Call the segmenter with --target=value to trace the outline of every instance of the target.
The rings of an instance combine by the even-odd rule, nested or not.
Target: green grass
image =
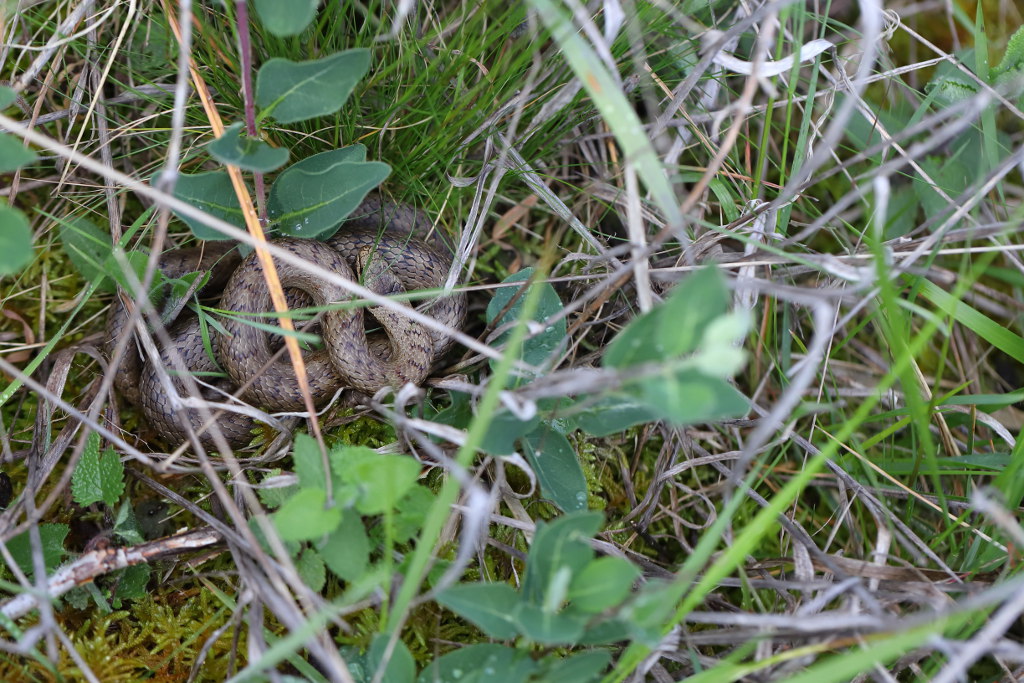
[[[416,5],[395,37],[386,39],[399,6],[380,2],[325,3],[302,36],[276,37],[250,5],[249,24],[239,25],[234,2],[196,4],[191,55],[225,125],[245,120],[239,31],[251,42],[254,71],[271,58],[303,61],[358,47],[370,50],[371,68],[338,112],[289,124],[263,121],[260,139],[291,151],[290,162],[356,143],[393,169],[380,191],[426,210],[454,242],[482,223],[462,275],[471,302],[465,333],[505,354],[499,363],[458,345],[445,364],[453,376],[399,410],[387,398],[378,410],[341,405],[320,417],[331,459],[346,445],[367,445],[421,458],[422,474],[409,493],[369,463],[364,486],[261,442],[232,460],[184,458],[167,464],[136,408],[89,394],[103,373],[97,357],[112,288],[76,271],[60,241],[60,223],[84,217],[108,234],[112,223],[139,228],[127,246],[145,250],[162,219],[150,200],[37,146],[38,161],[4,176],[5,198],[28,217],[34,234],[29,265],[0,281],[0,448],[15,498],[3,516],[2,579],[13,595],[40,549],[8,559],[12,538],[39,525],[68,524],[63,562],[94,550],[104,533],[124,545],[118,512],[153,497],[169,502],[173,530],[218,522],[233,544],[193,565],[153,559],[143,595],[122,595],[124,575],[108,575],[0,628],[0,679],[184,680],[196,661],[199,681],[254,676],[266,667],[319,680],[378,679],[403,681],[443,657],[492,642],[535,680],[628,680],[638,672],[668,680],[846,680],[883,670],[898,679],[999,680],[1022,675],[1021,640],[1018,603],[1024,363],[1020,89],[1001,75],[1024,69],[1009,42],[1022,17],[1012,3],[985,2],[913,14],[901,5],[901,26],[864,46],[856,11],[840,3],[785,6],[777,18],[738,30],[727,52],[752,62],[763,34],[766,60],[781,60],[815,38],[831,40],[838,49],[756,83],[714,64],[698,76],[703,31],[736,26],[737,2],[624,4],[625,23],[612,39],[603,34],[614,13],[573,14],[563,2]],[[0,113],[19,122],[80,106],[78,115],[43,118],[34,131],[118,170],[146,182],[165,165],[171,136],[182,135],[182,172],[221,169],[204,148],[214,138],[209,117],[193,92],[179,131],[171,119],[178,47],[162,3],[144,0],[115,53],[127,10],[120,6],[86,35],[79,24],[22,93],[27,111],[12,105]],[[702,425],[625,419],[621,401],[663,397],[655,408],[713,412],[709,384],[684,384],[669,321],[641,315],[698,265],[718,262],[727,278],[732,310],[750,309],[746,365],[736,374],[714,367],[754,404],[747,414]],[[586,507],[604,512],[596,556],[622,556],[644,573],[627,597],[588,619],[582,635],[564,640],[581,614],[558,598],[587,592],[578,576],[615,583],[609,564],[591,565],[570,534],[549,557],[530,556],[537,523],[569,518],[534,485],[528,466],[546,467],[563,440],[579,457]],[[539,378],[518,380],[513,348],[545,342],[528,324],[497,337],[487,303],[501,281],[529,266],[550,274],[570,331]],[[128,458],[127,490],[118,506],[76,506],[69,483],[89,431],[118,415]],[[310,496],[318,478],[344,510],[336,531],[353,550],[342,561],[323,538],[261,546],[291,495]],[[16,83],[68,13],[67,5],[48,1],[0,14],[6,45],[0,81]],[[491,625],[442,607],[433,591],[480,580],[516,588],[507,615],[518,636],[495,637]],[[602,418],[622,428],[600,438],[578,429],[567,399],[599,397],[614,388]],[[638,364],[603,367],[601,356],[631,322]],[[51,406],[17,368],[93,420],[71,436],[74,420]],[[529,184],[534,173],[580,223],[571,227]],[[532,288],[509,304],[510,318],[528,318],[543,290]],[[678,324],[698,319],[715,294],[709,289],[681,311]],[[873,59],[872,79],[851,96],[846,85],[864,59]],[[539,433],[548,435],[530,460],[503,457]],[[731,350],[724,331],[700,347],[701,318],[694,355]],[[188,227],[170,216],[168,244],[190,243]],[[595,256],[592,240],[614,249],[628,273]],[[364,499],[367,490],[397,498],[380,510]],[[683,85],[689,88],[677,111],[666,108]],[[822,133],[834,125],[844,133],[829,146]],[[618,637],[589,642],[611,627],[624,629]],[[641,234],[648,251],[622,249]],[[540,424],[510,419],[510,405]],[[62,379],[60,360],[80,349]],[[808,182],[781,192],[810,168]]]

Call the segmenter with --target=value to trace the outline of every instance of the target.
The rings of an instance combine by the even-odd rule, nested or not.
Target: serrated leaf
[[[488,683],[499,680],[503,683],[525,683],[538,666],[526,652],[502,645],[490,643],[479,643],[463,647],[435,659],[426,666],[417,679],[417,683]],[[567,683],[572,679],[563,679]]]
[[[280,470],[272,470],[261,482],[261,486],[257,489],[257,493],[264,506],[271,509],[278,508],[300,489],[298,484],[294,483],[294,479],[282,474]]]
[[[0,86],[0,109],[5,109],[17,100],[17,93],[12,88],[5,86]]]
[[[396,507],[396,514],[392,517],[393,529],[393,535],[395,542],[402,543],[412,539],[423,527],[424,522],[435,498],[434,494],[428,489],[422,486],[414,486],[399,502]]]
[[[37,159],[37,155],[30,149],[26,148],[20,140],[11,134],[5,133],[0,133],[0,173],[7,173],[12,172],[23,166],[33,162]]]
[[[640,571],[634,564],[623,558],[617,557],[602,557],[594,560],[575,576],[571,585],[568,598],[576,609],[590,613],[598,613],[619,604],[630,594],[633,584],[640,576]]]
[[[280,123],[292,123],[336,112],[344,105],[358,81],[364,77],[369,67],[370,53],[366,48],[352,48],[321,59],[297,62],[282,58],[274,58],[265,63],[257,73],[256,102],[261,109],[260,117],[271,116]]]
[[[565,319],[547,325],[541,333],[524,340],[520,358],[528,364],[542,367],[552,361],[555,353],[564,347],[567,331]],[[487,307],[486,314],[488,322],[495,328],[519,319],[527,295],[518,287],[499,287]],[[540,294],[532,320],[542,321],[559,313],[564,307],[554,288],[548,282],[536,282],[530,286],[540,288]],[[506,278],[502,284],[526,282],[534,275],[535,268],[526,268]],[[503,344],[511,333],[511,329],[500,335],[493,343],[494,347]],[[517,294],[516,300],[502,316],[500,320],[494,320]],[[492,368],[496,366],[497,360],[491,359]]]
[[[151,574],[151,569],[149,565],[141,564],[125,568],[119,576],[115,576],[116,581],[113,585],[112,597],[116,603],[123,600],[136,600],[145,598],[147,594],[146,590]],[[115,604],[115,608],[119,606]]]
[[[99,434],[91,433],[87,440],[86,447],[72,475],[72,493],[76,503],[83,507],[101,501],[110,507],[114,506],[124,491],[124,468],[117,454],[109,448],[101,455],[98,450],[99,444]]]
[[[324,561],[320,554],[311,548],[306,547],[296,561],[296,568],[301,579],[312,591],[317,592],[322,590],[326,582],[326,570]]]
[[[294,495],[271,516],[281,538],[286,541],[299,541],[315,539],[330,533],[336,529],[341,521],[342,513],[338,507],[325,508],[326,494],[324,490],[315,488],[302,488]]]
[[[583,510],[587,508],[587,483],[576,453],[566,437],[545,422],[528,435],[521,439],[524,449],[524,453],[541,486],[542,494],[565,512]]]
[[[19,271],[31,261],[33,256],[31,229],[25,215],[20,211],[0,203],[0,277],[13,274]]]
[[[594,512],[576,512],[567,514],[551,522],[538,522],[529,554],[523,588],[525,599],[535,605],[545,604],[549,590],[556,584],[555,577],[563,568],[568,570],[570,580],[593,559],[594,552],[588,543],[601,526],[602,514]]]
[[[1024,70],[1024,27],[1019,27],[1010,38],[1003,56],[998,65],[993,71],[993,75],[1001,75],[1008,72]]]
[[[370,544],[361,518],[354,514],[345,514],[342,519],[340,525],[322,542],[317,545],[328,568],[339,577],[350,582],[355,581],[363,576],[369,564]]]
[[[976,62],[974,48],[970,48],[956,52],[957,64],[950,61],[943,61],[938,64],[932,77],[925,87],[925,92],[942,104],[952,104],[974,96],[979,92],[979,84],[968,75],[960,70],[960,65],[970,65]]]
[[[207,149],[211,156],[225,164],[233,165],[246,170],[263,173],[275,170],[287,162],[289,155],[288,148],[274,148],[262,140],[248,137],[243,131],[243,122],[230,125],[219,138],[208,144]]]
[[[708,325],[727,311],[729,294],[719,270],[706,266],[681,282],[663,304],[634,320],[614,338],[602,360],[603,366],[621,368],[648,362],[658,362],[684,355],[696,349]]]
[[[365,162],[365,149],[361,144],[321,153],[298,162],[283,171],[272,185],[268,200],[268,216],[276,224],[275,233],[306,238],[325,238],[336,232],[342,221],[358,207],[369,192],[377,187],[390,173],[390,166],[381,162]]]
[[[241,208],[229,176],[225,170],[192,174],[179,174],[173,190],[173,196],[236,227],[244,227],[244,220]],[[175,212],[176,216],[186,224],[197,238],[203,240],[225,240],[224,235],[195,219]],[[158,182],[158,175],[151,181],[155,186]]]
[[[331,451],[331,465],[334,472],[338,473],[342,481],[355,487],[359,493],[356,503],[356,509],[363,515],[381,514],[394,508],[402,497],[414,486],[419,476],[420,466],[415,460],[404,456],[389,454],[379,454],[371,449],[364,447],[342,446]]]
[[[518,628],[514,613],[519,603],[519,595],[510,585],[498,583],[468,583],[453,585],[439,594],[437,598],[437,602],[475,624],[491,637],[503,640],[515,638],[518,634]]]
[[[66,524],[39,524],[39,530],[44,566],[48,572],[57,566],[65,554],[64,542],[70,527]],[[29,531],[25,531],[8,541],[7,546],[11,555],[22,571],[30,578],[34,577]]]
[[[366,656],[367,665],[374,677],[384,683],[411,683],[415,680],[416,670],[414,659],[402,640],[397,640],[388,660],[384,664],[384,656],[389,645],[390,638],[385,632],[375,635]],[[383,663],[384,669],[383,675],[378,673]]]
[[[271,34],[280,37],[286,37],[299,34],[313,20],[320,0],[254,0],[254,7],[262,23]]]

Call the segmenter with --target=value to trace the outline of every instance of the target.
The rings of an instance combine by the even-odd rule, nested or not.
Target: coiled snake
[[[158,264],[165,276],[173,278],[195,271],[211,272],[205,295],[224,287],[218,308],[240,314],[220,320],[226,333],[208,335],[214,355],[229,377],[211,382],[221,392],[232,393],[245,384],[241,399],[268,412],[305,410],[294,371],[286,354],[271,362],[274,351],[268,333],[243,321],[274,311],[255,253],[242,260],[228,243],[208,243],[205,247],[166,252]],[[354,281],[359,270],[365,285],[379,294],[443,287],[452,263],[442,243],[429,244],[422,236],[431,222],[417,210],[371,196],[357,208],[335,236],[325,241],[285,238],[274,240],[277,245]],[[367,338],[362,307],[326,311],[319,322],[324,348],[303,355],[314,403],[321,408],[343,386],[371,395],[383,387],[422,382],[453,342],[397,313],[377,306],[368,309],[386,333]],[[177,445],[187,437],[182,418],[197,432],[204,421],[196,409],[174,409],[155,365],[142,361],[132,343],[116,375],[115,385],[123,396],[140,406],[148,421],[164,442]],[[184,383],[173,375],[172,353],[176,351],[187,369],[199,379],[220,369],[204,348],[199,318],[189,310],[167,330],[172,343],[160,349],[160,364],[169,371],[176,391],[185,397]],[[289,308],[308,304],[322,306],[351,299],[349,292],[275,259],[281,284],[289,295]],[[425,312],[450,327],[460,329],[466,315],[465,295],[456,292],[433,299]],[[228,411],[216,421],[229,443],[235,446],[250,442],[253,419]],[[108,318],[105,346],[108,358],[121,335],[126,333],[127,313],[116,301]],[[201,393],[209,400],[224,401],[224,394],[206,387]],[[212,443],[209,429],[199,436],[204,443]]]

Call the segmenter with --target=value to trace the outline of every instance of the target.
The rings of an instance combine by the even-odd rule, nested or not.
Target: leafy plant
[[[319,447],[311,437],[299,434],[292,449],[297,482],[283,487],[272,477],[265,482],[261,492],[262,502],[274,511],[271,518],[279,535],[287,544],[305,581],[316,590],[322,589],[326,580],[325,567],[342,580],[351,581],[363,580],[370,571],[371,550],[383,540],[388,548],[411,539],[422,521],[425,497],[429,500],[429,490],[415,486],[421,468],[413,459],[398,455],[383,455],[365,447],[337,445],[329,453],[329,471],[325,471]],[[373,543],[367,533],[364,518],[382,518],[372,525],[384,536]],[[332,500],[328,502],[327,489],[332,492]],[[390,562],[386,551],[382,563]]]

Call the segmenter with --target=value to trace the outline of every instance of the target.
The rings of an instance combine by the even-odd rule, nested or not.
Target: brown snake
[[[229,378],[211,382],[217,389],[200,388],[205,399],[219,401],[246,384],[240,397],[249,404],[270,411],[300,411],[305,405],[288,355],[272,360],[275,351],[268,333],[243,321],[274,323],[273,306],[255,253],[241,261],[231,243],[217,242],[198,248],[171,251],[161,256],[159,267],[166,277],[175,278],[189,272],[209,270],[211,276],[202,294],[211,294],[224,287],[218,308],[242,315],[219,318],[227,335],[209,330],[212,351]],[[366,286],[379,294],[442,288],[452,263],[442,243],[430,244],[415,233],[429,229],[430,220],[414,209],[371,196],[357,208],[335,236],[325,241],[283,238],[272,243],[349,279],[359,281],[358,269]],[[320,409],[344,386],[370,395],[386,386],[398,387],[407,382],[420,384],[451,345],[452,339],[427,329],[400,314],[381,307],[367,309],[387,334],[367,338],[362,307],[324,311],[319,324],[324,348],[303,354],[313,401]],[[204,421],[198,409],[174,409],[154,364],[142,361],[131,343],[114,381],[121,394],[140,407],[163,441],[175,445],[187,438],[182,418],[197,432]],[[204,349],[198,316],[188,310],[167,330],[172,343],[160,349],[160,364],[171,373],[172,382],[181,396],[187,396],[183,382],[174,376],[173,350],[193,375],[221,370]],[[323,281],[291,265],[275,260],[281,284],[289,295],[289,308],[308,305],[322,306],[353,299],[345,289]],[[425,312],[449,327],[459,329],[465,319],[465,295],[456,293],[434,298]],[[216,422],[230,445],[242,445],[252,440],[253,419],[227,411]],[[108,358],[127,325],[128,314],[117,301],[108,316],[105,348]],[[209,429],[199,437],[206,444],[212,443]]]

